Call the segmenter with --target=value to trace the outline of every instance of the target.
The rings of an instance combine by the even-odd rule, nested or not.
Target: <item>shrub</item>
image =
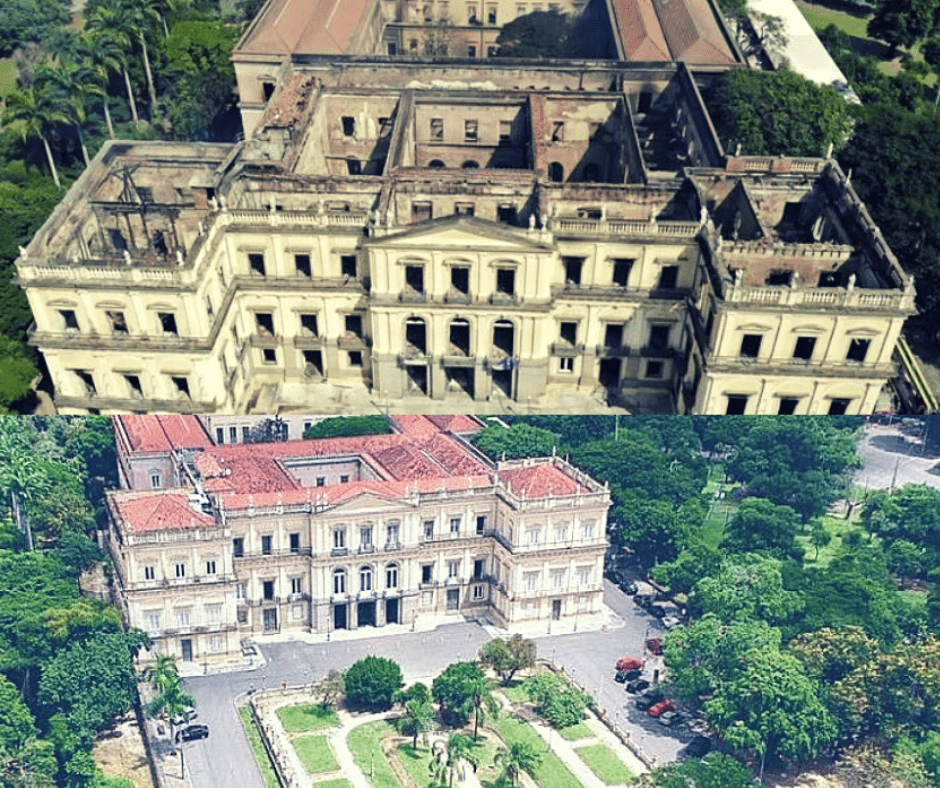
[[[399,665],[392,660],[384,657],[369,656],[359,660],[351,666],[345,674],[344,687],[347,700],[351,705],[373,709],[384,710],[391,708],[394,695],[403,685],[402,673]]]

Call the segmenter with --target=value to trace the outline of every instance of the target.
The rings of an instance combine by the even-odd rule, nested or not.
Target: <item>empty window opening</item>
[[[514,327],[512,323],[508,321],[498,321],[494,324],[493,335],[493,344],[495,348],[510,356],[514,353]]]
[[[428,370],[426,365],[411,364],[406,366],[408,385],[408,393],[418,395],[427,395],[428,391],[427,381],[428,375]]]
[[[108,230],[109,235],[112,246],[118,251],[121,252],[128,250],[128,245],[120,229],[113,228]]]
[[[191,396],[187,377],[181,376],[171,376],[171,382],[175,392],[178,397],[190,398]]]
[[[548,177],[551,182],[560,183],[564,181],[564,166],[558,162],[553,162],[549,164],[548,171]]]
[[[619,384],[621,368],[621,360],[608,358],[600,360],[599,373],[599,381],[601,385],[607,388],[617,387]]]
[[[763,336],[759,334],[749,334],[743,336],[740,352],[740,356],[750,358],[757,358],[760,352]]]
[[[473,370],[461,367],[445,367],[445,375],[447,383],[447,392],[459,393],[474,398],[474,375]]]
[[[412,222],[423,222],[431,219],[433,215],[432,203],[428,202],[414,202],[412,206]]]
[[[358,159],[348,158],[346,161],[347,170],[347,174],[352,175],[357,175],[361,174],[361,163]]]
[[[464,122],[464,138],[465,142],[478,142],[478,124],[477,120],[471,119]]]
[[[362,355],[361,351],[350,351],[348,354],[348,362],[350,367],[362,367],[363,364],[362,359]]]
[[[651,361],[653,360],[647,362],[646,367],[645,377],[654,379],[662,377],[663,365],[663,361]]]
[[[799,401],[797,398],[781,398],[778,407],[778,415],[794,415]]]
[[[272,96],[275,90],[276,84],[273,82],[266,81],[262,83],[263,97],[266,103]]]
[[[512,121],[508,120],[501,120],[499,123],[499,143],[510,143],[512,139]]]
[[[309,278],[312,274],[310,255],[304,254],[295,254],[294,257],[295,266],[297,274]]]
[[[143,396],[142,387],[139,376],[135,375],[124,375],[125,382],[127,383],[129,393],[132,398],[140,398]]]
[[[177,327],[174,314],[170,313],[158,313],[158,318],[163,334],[177,335]]]
[[[560,327],[560,337],[562,341],[572,345],[576,344],[577,328],[577,322],[561,322]]]
[[[405,267],[405,275],[406,287],[414,293],[424,293],[424,267],[419,265],[409,265]]]
[[[389,56],[393,56],[397,55],[397,44],[394,42],[387,42],[387,53]]]
[[[652,349],[657,350],[663,350],[669,347],[669,341],[670,325],[653,325],[650,330],[649,344]]]
[[[253,253],[248,255],[250,274],[254,275],[265,276],[265,263],[263,254]]]
[[[426,355],[426,328],[424,320],[420,318],[413,317],[406,320],[406,343],[409,349],[421,355]]]
[[[598,183],[601,179],[600,167],[595,163],[589,163],[584,167],[583,174],[583,181],[590,183]]]
[[[627,286],[630,274],[634,261],[630,259],[621,259],[613,259],[613,266],[612,281],[614,285],[625,287]]]
[[[475,214],[475,207],[473,203],[455,203],[455,214],[461,215],[474,216]]]
[[[391,135],[393,124],[389,117],[378,117],[379,133],[379,139],[386,139]]]
[[[499,205],[497,211],[497,218],[500,222],[512,225],[515,225],[517,221],[517,211],[515,205]]]
[[[841,287],[841,275],[837,272],[821,272],[819,278],[818,287]]]
[[[623,334],[623,324],[606,324],[604,336],[604,346],[608,348],[619,348],[622,346]]]
[[[651,91],[642,91],[639,96],[637,112],[640,114],[645,114],[649,112],[652,104],[653,95]]]
[[[864,362],[866,358],[870,344],[870,340],[866,339],[852,339],[850,343],[846,358],[850,361],[860,362]]]
[[[90,371],[79,370],[75,370],[75,374],[83,385],[88,396],[96,396],[96,389],[93,376]]]
[[[476,47],[473,45],[467,45],[467,58],[476,58]],[[471,23],[475,22],[475,18],[471,19]]]
[[[343,116],[341,119],[343,134],[348,137],[354,136],[356,123],[355,122],[355,118],[351,116]]]
[[[346,315],[344,319],[345,331],[348,337],[362,338],[362,317],[359,315]]]
[[[497,7],[489,7],[487,13],[487,23],[491,25],[497,25]]]
[[[323,376],[323,371],[322,352],[318,350],[303,350],[304,371],[308,377]]]
[[[565,278],[566,284],[571,285],[579,286],[581,282],[582,271],[585,259],[580,257],[562,257],[565,270]]]
[[[599,220],[602,218],[603,213],[601,209],[597,208],[581,208],[577,210],[577,216],[582,219]]]
[[[792,271],[780,270],[770,272],[765,281],[765,284],[769,286],[780,286],[789,285],[791,281]]]
[[[80,330],[75,311],[69,309],[67,310],[58,310],[65,330]]]
[[[672,266],[666,266],[662,268],[658,285],[659,289],[675,289],[677,285],[679,267],[674,265]]]
[[[508,296],[514,296],[515,292],[515,273],[514,269],[508,268],[499,268],[496,272],[496,285],[497,293]]]
[[[263,596],[264,600],[269,601],[273,601],[275,596],[274,589],[274,581],[263,581]]]
[[[461,164],[461,169],[479,169],[479,163],[474,160],[466,160]]]
[[[342,275],[346,277],[353,278],[357,277],[357,259],[355,255],[342,255],[340,258]]]
[[[564,122],[560,121],[552,121],[552,129],[551,142],[564,142]]]
[[[829,415],[845,415],[847,411],[851,401],[850,399],[838,398],[831,400],[828,412]]]
[[[265,336],[274,336],[273,313],[267,312],[256,312],[255,315],[257,329],[259,334]]]
[[[125,316],[123,312],[119,311],[107,311],[106,314],[111,324],[112,331],[117,334],[127,334],[128,332]]]
[[[316,314],[305,313],[300,315],[301,329],[301,334],[305,336],[315,337],[318,336],[318,323]]]
[[[449,333],[450,351],[451,355],[469,356],[470,352],[470,326],[468,321],[464,319],[456,319],[451,322]]]
[[[807,360],[811,360],[814,352],[816,341],[816,337],[798,337],[794,350],[793,357],[796,359]]]
[[[273,348],[264,348],[262,351],[264,363],[269,364],[275,364],[277,360],[276,357],[276,350]]]
[[[434,169],[442,169],[446,166],[443,161],[438,159],[434,159],[428,163],[428,167]]]
[[[749,397],[742,395],[729,395],[727,398],[726,415],[743,415],[746,411],[747,404]]]

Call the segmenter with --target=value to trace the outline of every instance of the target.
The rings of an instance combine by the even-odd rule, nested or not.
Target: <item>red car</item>
[[[648,714],[652,717],[658,717],[665,712],[675,710],[676,706],[674,702],[669,700],[664,700],[655,704],[648,709]]]
[[[616,669],[619,671],[632,671],[643,669],[644,663],[642,660],[632,657],[625,656],[620,658],[616,664]]]
[[[662,639],[653,637],[655,638],[649,638],[646,642],[647,649],[654,655],[662,655],[663,646]]]

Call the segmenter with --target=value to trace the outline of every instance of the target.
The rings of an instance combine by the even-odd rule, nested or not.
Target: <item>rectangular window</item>
[[[668,348],[669,342],[670,325],[653,325],[650,329],[649,344],[650,348],[656,350],[664,350]]]
[[[360,530],[360,543],[361,547],[366,548],[372,547],[372,526],[363,526]]]
[[[291,594],[299,594],[303,592],[303,577],[295,577],[291,579]]]
[[[246,598],[247,594],[247,583],[241,582],[236,584],[235,591],[236,589],[236,599],[242,600]]]
[[[526,532],[526,540],[528,546],[537,546],[540,542],[540,529],[531,529]]]
[[[346,546],[346,528],[338,528],[333,530],[333,545],[334,549],[344,549]]]
[[[614,285],[625,287],[628,285],[629,278],[634,262],[632,259],[621,258],[613,259],[613,266],[612,281]]]
[[[465,142],[472,142],[474,143],[478,141],[478,121],[474,119],[469,119],[464,122],[465,131],[464,136]]]
[[[511,120],[501,120],[499,123],[499,143],[510,143],[512,140],[512,129],[513,125]],[[493,48],[493,54],[495,54],[495,48]]]
[[[525,589],[528,591],[536,591],[538,587],[538,572],[526,572],[524,575]]]
[[[467,58],[476,58],[476,47],[473,45],[467,45]]]
[[[171,376],[171,383],[178,398],[184,398],[189,399],[191,396],[187,377],[180,376]]]
[[[811,360],[814,352],[816,341],[816,337],[798,337],[794,349],[793,358],[803,360]]]
[[[357,277],[357,259],[356,255],[343,255],[340,257],[341,267],[341,274],[346,277],[353,278]]]
[[[148,566],[144,566],[144,580],[155,580],[155,567],[151,565],[146,565]]]
[[[129,395],[133,398],[139,399],[143,397],[142,387],[139,376],[135,375],[124,375],[124,379],[127,385]]]
[[[343,484],[348,483],[350,478],[349,475],[341,475],[340,478],[340,483]]]
[[[238,537],[233,539],[233,557],[240,558],[244,556],[244,541],[242,537]]]
[[[357,175],[361,174],[361,162],[357,159],[347,158],[346,162],[347,168],[347,174],[352,175]]]
[[[430,139],[434,141],[443,141],[443,118],[432,118],[430,121]]]
[[[475,214],[475,205],[472,203],[455,203],[455,214],[459,215],[474,216]]]
[[[502,223],[513,225],[515,225],[517,221],[517,210],[515,205],[504,204],[497,207],[497,220]]]
[[[428,583],[432,582],[433,578],[433,564],[425,564],[421,566],[422,577],[421,582],[424,583]]]
[[[149,631],[154,632],[161,630],[161,616],[159,612],[151,612],[147,614],[147,627]]]
[[[262,582],[263,598],[266,601],[273,601],[275,597],[275,585],[273,580],[267,580]]]
[[[581,283],[582,271],[585,260],[583,257],[563,257],[562,260],[565,271],[565,281],[567,285],[580,286]]]
[[[473,600],[481,600],[485,598],[485,589],[483,585],[474,585],[473,588]]]
[[[515,293],[514,281],[515,283],[515,273],[514,269],[508,268],[498,268],[496,272],[496,287],[497,293],[504,295],[513,296]]]
[[[74,370],[75,374],[83,386],[87,395],[93,397],[97,395],[96,387],[92,373],[90,371],[80,370]]]
[[[276,349],[272,348],[263,348],[262,351],[262,355],[263,363],[268,364],[276,364],[277,360],[276,355]]]
[[[219,426],[216,430],[216,440],[217,444],[222,445],[224,444],[224,429]]]
[[[207,560],[206,565],[206,575],[217,575],[217,566],[215,560]]]
[[[425,539],[428,540],[433,539],[434,531],[434,520],[428,520],[424,522],[424,531]]]
[[[662,268],[658,285],[658,289],[675,289],[677,285],[679,267],[674,265],[672,266],[666,266]]]
[[[348,351],[348,363],[350,367],[362,367],[363,364],[361,351]]]
[[[474,561],[473,580],[482,580],[484,575],[485,569],[485,559],[477,559]]]
[[[206,608],[206,621],[208,625],[217,625],[221,623],[221,607],[213,605]]]
[[[740,357],[757,358],[760,352],[763,336],[759,334],[747,334],[743,336],[740,351]]]
[[[645,377],[648,379],[656,379],[662,377],[663,367],[663,361],[651,360],[646,362],[646,368]]]
[[[580,586],[586,586],[590,583],[591,573],[591,567],[578,567],[578,578]]]
[[[447,563],[447,570],[449,578],[457,578],[459,574],[459,568],[460,560],[449,560]]]
[[[251,429],[247,426],[242,426],[242,441],[246,443],[251,442],[250,439]]]
[[[564,572],[552,572],[552,587],[555,589],[559,589],[563,588],[564,580]]]
[[[272,555],[272,535],[264,535],[261,537],[262,555]]]
[[[151,474],[150,480],[151,482],[151,486],[153,489],[157,489],[161,487],[161,478],[160,474]]]
[[[354,136],[355,132],[355,119],[351,116],[343,116],[341,119],[343,135],[349,137]]]
[[[412,206],[412,221],[416,223],[429,220],[433,217],[433,212],[432,203],[428,202],[414,202]]]
[[[794,415],[799,401],[797,398],[781,398],[778,407],[778,415]]]
[[[491,25],[497,25],[497,6],[488,6],[487,15],[487,23]]]
[[[116,334],[127,334],[128,330],[124,313],[121,311],[106,311],[106,315],[111,325],[112,332]]]
[[[396,565],[392,564],[386,568],[386,587],[391,589],[392,588],[398,588],[398,569]]]
[[[592,540],[594,537],[594,523],[590,522],[583,525],[582,532],[584,540]]]
[[[362,338],[363,332],[361,315],[351,314],[353,315],[346,315],[344,319],[344,324],[346,336],[352,338]]]
[[[300,552],[300,533],[295,532],[290,534],[289,537],[290,552],[293,554],[296,554]]]
[[[456,266],[451,268],[451,285],[456,292],[466,295],[469,294],[469,278],[470,268]]]
[[[618,348],[622,346],[623,330],[623,324],[605,324],[604,347],[611,348]]]
[[[564,543],[567,539],[567,526],[557,526],[555,529],[555,543]]]
[[[233,426],[229,426],[229,439],[230,443],[238,443],[238,436],[237,427]]]
[[[249,274],[255,276],[265,276],[266,274],[264,255],[260,253],[251,253],[248,255],[249,269]]]
[[[255,318],[257,333],[262,336],[274,336],[273,313],[269,312],[255,312]]]
[[[450,518],[450,534],[459,534],[460,530],[461,522],[461,518]]]
[[[177,625],[180,628],[185,628],[190,626],[191,618],[191,610],[187,608],[185,609],[180,609],[176,611]]]
[[[157,314],[162,333],[175,336],[178,335],[177,327],[174,313],[169,313],[159,312]]]
[[[68,331],[79,331],[79,326],[75,311],[68,309],[59,310],[59,314],[61,318],[64,329]]]
[[[847,354],[847,360],[861,363],[865,361],[870,345],[870,340],[866,339],[852,339]]]
[[[175,563],[175,574],[176,578],[184,578],[186,575],[186,567],[185,563]]]
[[[559,359],[559,371],[566,373],[573,373],[574,369],[574,357],[563,357]]]
[[[748,396],[740,395],[729,395],[727,398],[726,415],[743,415],[746,411]]]
[[[295,268],[298,275],[308,278],[312,277],[311,260],[310,255],[306,254],[295,254],[294,256]]]
[[[399,543],[399,525],[396,523],[390,523],[387,527],[387,544],[390,546],[397,546]]]
[[[485,515],[480,515],[476,517],[476,535],[483,535],[485,531],[486,527],[486,523],[487,519]]]
[[[831,399],[828,415],[845,415],[852,400],[843,398]]]
[[[420,265],[409,265],[405,267],[405,281],[406,287],[409,291],[420,294],[424,292],[424,267]]]

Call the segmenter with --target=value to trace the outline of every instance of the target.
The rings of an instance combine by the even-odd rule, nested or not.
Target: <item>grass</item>
[[[583,722],[579,722],[574,725],[563,728],[557,729],[558,733],[567,740],[574,741],[589,738],[595,735],[591,729]]]
[[[339,765],[327,742],[326,735],[309,735],[294,739],[292,743],[299,757],[307,772],[311,774],[338,771]]]
[[[796,541],[806,550],[804,562],[805,565],[820,568],[828,567],[831,562],[842,550],[842,535],[858,528],[854,517],[848,521],[842,518],[825,515],[821,519],[822,524],[831,537],[829,544],[820,548],[818,558],[814,559],[816,555],[816,548],[811,542],[809,534],[809,525],[805,534],[798,535]]]
[[[255,724],[248,706],[244,706],[239,709],[239,715],[254,756],[262,775],[266,788],[281,788],[270,759],[261,739],[260,733]]]
[[[316,788],[352,788],[352,784],[345,778],[330,779],[332,780],[321,781],[316,783]]]
[[[636,781],[636,777],[606,744],[601,743],[578,748],[575,751],[578,755],[598,777],[607,785],[630,784]]]
[[[526,742],[542,755],[541,761],[533,770],[531,775],[540,788],[581,788],[581,784],[560,759],[552,752],[547,750],[547,745],[529,724],[517,718],[504,715],[496,723],[496,728],[506,743],[510,745],[516,742]]]
[[[303,704],[305,705],[285,706],[277,709],[276,714],[287,731],[293,733],[305,732],[338,726],[340,721],[335,711],[329,708],[324,708],[317,704]]]
[[[514,704],[520,704],[528,702],[529,698],[523,687],[523,680],[519,679],[513,679],[507,686],[499,687],[508,700]]]
[[[0,99],[8,94],[15,88],[18,71],[15,61],[11,58],[0,58]]]
[[[369,780],[374,753],[374,776],[371,780],[371,784],[376,788],[401,788],[400,784],[390,766],[381,748],[381,742],[383,738],[394,733],[394,729],[387,721],[377,721],[354,728],[350,733],[347,740],[349,748],[357,764]]]
[[[857,38],[870,40],[867,31],[868,17],[861,17],[848,13],[828,8],[824,6],[799,3],[799,7],[804,16],[816,32],[820,32],[832,24],[847,34]]]

